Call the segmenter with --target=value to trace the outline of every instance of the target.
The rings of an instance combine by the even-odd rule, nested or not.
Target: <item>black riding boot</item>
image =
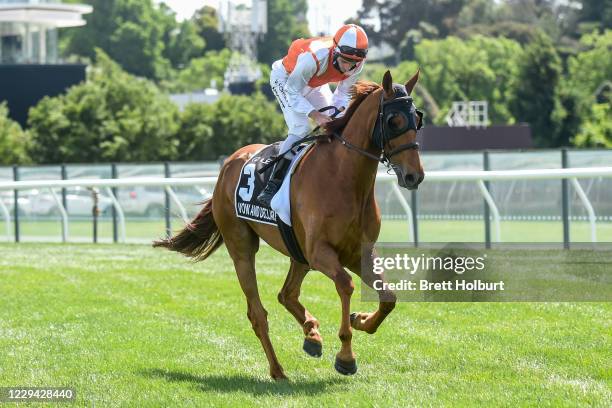
[[[264,206],[269,207],[272,199],[282,184],[285,174],[288,169],[291,162],[291,159],[283,157],[280,161],[276,163],[272,171],[272,173],[263,191],[258,195],[257,200],[260,204]]]

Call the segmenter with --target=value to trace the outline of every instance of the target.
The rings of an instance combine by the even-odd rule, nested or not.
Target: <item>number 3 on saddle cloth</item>
[[[256,222],[277,225],[286,246],[292,258],[300,263],[308,264],[299,245],[291,224],[290,195],[290,181],[295,168],[305,154],[313,145],[301,145],[296,148],[298,152],[292,160],[290,167],[286,174],[281,187],[271,202],[271,208],[265,207],[259,204],[256,198],[264,188],[272,172],[273,166],[269,167],[262,175],[258,170],[274,159],[278,155],[281,141],[267,146],[258,151],[243,165],[235,193],[235,209],[237,217]]]

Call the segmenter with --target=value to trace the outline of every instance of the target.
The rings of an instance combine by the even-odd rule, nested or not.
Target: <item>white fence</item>
[[[587,212],[590,225],[591,242],[597,242],[596,227],[596,214],[587,195],[579,184],[578,179],[593,178],[612,178],[612,167],[593,167],[585,168],[485,171],[437,171],[427,172],[424,183],[431,183],[453,181],[471,181],[477,184],[480,192],[490,208],[495,229],[494,242],[502,242],[500,215],[496,204],[484,181],[517,180],[568,180],[574,189]],[[124,243],[126,239],[124,214],[119,202],[113,193],[112,187],[147,186],[163,187],[179,210],[184,221],[189,221],[185,208],[171,188],[181,186],[211,186],[216,183],[217,177],[179,178],[144,178],[106,179],[84,179],[39,181],[0,182],[0,191],[12,190],[49,189],[59,209],[62,221],[62,242],[68,241],[68,214],[55,190],[73,187],[101,188],[112,201],[119,220],[119,240]],[[395,175],[379,173],[377,183],[389,183],[406,214],[410,233],[410,240],[414,240],[413,215],[411,208],[398,186]],[[5,221],[7,238],[11,239],[11,219],[9,210],[0,199],[0,211]]]

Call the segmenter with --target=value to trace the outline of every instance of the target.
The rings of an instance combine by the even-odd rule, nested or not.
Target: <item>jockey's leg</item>
[[[292,159],[295,155],[295,151],[291,149],[292,145],[306,135],[310,131],[310,126],[308,117],[294,112],[290,109],[283,109],[284,116],[289,128],[289,133],[287,137],[280,146],[279,154],[284,155],[274,166],[271,176],[264,189],[256,199],[263,206],[269,207],[272,199],[281,186],[286,173],[289,168]],[[283,106],[281,102],[283,98],[277,89],[275,93],[279,102]]]
[[[277,162],[273,168],[271,176],[262,192],[258,195],[257,200],[263,206],[269,207],[272,199],[281,186],[286,173],[295,154],[293,150],[289,151],[293,143],[297,141],[307,134],[310,130],[310,124],[307,115],[294,112],[291,108],[286,94],[284,89],[288,76],[280,60],[273,63],[270,78],[270,84],[273,92],[282,111],[289,130],[287,137],[280,147],[279,154],[284,154],[284,157]]]
[[[279,152],[279,154],[285,153],[283,157],[274,165],[271,175],[263,191],[258,195],[257,200],[263,206],[269,207],[273,197],[280,188],[286,173],[290,166],[292,158],[295,156],[295,152],[290,149],[293,143],[294,143],[303,137],[301,136],[293,135],[289,135],[281,145]]]

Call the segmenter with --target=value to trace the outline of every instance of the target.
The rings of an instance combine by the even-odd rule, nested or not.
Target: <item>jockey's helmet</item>
[[[353,24],[346,24],[339,29],[334,36],[334,54],[335,60],[338,55],[350,60],[362,61],[366,57],[368,50],[368,39],[366,33],[360,26]]]

